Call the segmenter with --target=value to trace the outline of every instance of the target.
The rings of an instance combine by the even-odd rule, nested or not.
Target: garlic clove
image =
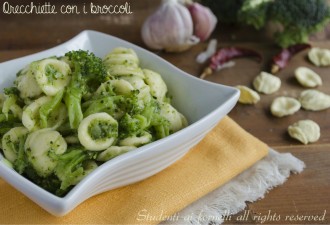
[[[142,38],[145,43],[149,48],[157,50],[164,50],[172,52],[180,52],[188,49],[199,42],[199,39],[193,35],[193,22],[188,9],[184,6],[180,4],[177,0],[164,0],[159,8],[152,15],[147,18],[142,27]]]
[[[215,27],[217,23],[217,18],[209,8],[202,5],[198,3],[193,3],[189,5],[188,4],[188,8],[192,17],[194,25],[194,35],[196,35],[202,41],[204,41],[208,39],[215,28]]]

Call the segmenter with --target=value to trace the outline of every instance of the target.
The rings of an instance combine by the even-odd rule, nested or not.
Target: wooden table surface
[[[310,64],[306,59],[306,51],[294,57],[287,68],[278,74],[282,81],[282,87],[278,92],[272,95],[261,95],[261,101],[254,106],[250,106],[238,104],[230,114],[234,120],[251,133],[275,149],[281,152],[289,152],[305,162],[307,167],[302,174],[292,175],[285,184],[272,190],[261,200],[254,203],[249,203],[247,209],[250,213],[248,221],[243,223],[257,224],[261,223],[262,216],[281,215],[281,221],[267,221],[267,223],[283,224],[289,222],[283,220],[285,216],[296,215],[304,216],[323,215],[326,210],[325,221],[317,222],[326,224],[330,223],[330,110],[315,112],[301,110],[295,115],[279,119],[270,115],[269,108],[272,100],[277,96],[288,96],[297,97],[303,89],[295,80],[293,76],[294,69],[299,66],[307,66],[319,73],[325,83],[318,89],[330,94],[330,68],[318,68]],[[0,63],[5,61],[40,51],[56,45],[70,39],[81,31],[87,29],[91,29],[107,33],[145,47],[140,36],[140,28],[146,16],[152,12],[160,1],[150,0],[142,1],[128,1],[134,14],[128,15],[39,15],[6,15],[0,10]],[[230,26],[219,24],[213,36],[219,40],[219,46],[240,46],[254,48],[262,54],[264,58],[262,65],[251,59],[241,59],[235,60],[236,66],[232,68],[223,70],[208,78],[210,81],[228,85],[236,85],[240,84],[250,86],[254,77],[262,70],[267,70],[271,56],[280,51],[273,43],[271,36],[271,30],[267,29],[258,32],[248,27]],[[321,139],[316,143],[305,146],[290,138],[286,131],[288,125],[298,120],[307,118],[317,121],[321,128]],[[199,75],[204,65],[195,64],[195,56],[206,47],[206,43],[200,43],[189,51],[179,54],[156,52],[162,57],[171,62],[181,69],[195,75]],[[329,28],[312,37],[313,45],[330,48]],[[66,4],[75,4],[81,7],[78,1],[67,1]],[[92,1],[96,4],[105,4],[107,1]],[[126,1],[120,0],[110,2],[122,4]],[[236,220],[232,220],[225,223],[241,223]],[[310,221],[290,223],[310,223]],[[57,1],[58,6],[62,4]]]

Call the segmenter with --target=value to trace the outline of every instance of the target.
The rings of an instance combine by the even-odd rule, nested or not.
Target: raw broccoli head
[[[308,42],[309,35],[318,31],[324,27],[330,21],[330,11],[326,0],[220,0],[202,0],[201,2],[212,9],[212,10],[218,18],[220,22],[229,22],[233,23],[238,22],[244,24],[250,25],[257,29],[260,29],[266,26],[268,22],[272,22],[280,24],[283,29],[275,34],[275,42],[280,46],[284,48],[296,44],[304,43]]]
[[[253,26],[257,29],[264,27],[266,23],[268,18],[268,13],[269,7],[271,4],[269,3],[273,1],[271,0],[245,0],[241,8],[238,13],[238,19],[239,21]]]
[[[322,28],[329,22],[330,16],[330,11],[328,6],[325,0],[277,0],[272,2],[271,6],[269,10],[269,16],[272,21],[282,24],[283,28],[283,32],[278,32],[275,37],[277,42],[282,47],[287,47],[294,44],[308,42],[308,38],[310,34],[318,31]]]

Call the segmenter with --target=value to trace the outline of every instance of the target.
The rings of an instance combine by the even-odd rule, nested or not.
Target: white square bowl
[[[68,213],[85,200],[97,194],[142,180],[159,172],[175,162],[183,156],[207,134],[235,105],[239,97],[239,91],[233,88],[201,80],[182,71],[158,56],[133,44],[112,36],[93,31],[84,31],[65,43],[45,51],[6,62],[0,64],[0,90],[6,87],[11,86],[19,69],[32,62],[46,57],[63,55],[68,51],[81,49],[90,51],[101,57],[105,56],[111,49],[120,46],[134,49],[138,55],[141,62],[141,67],[154,70],[160,73],[168,86],[169,91],[173,99],[173,105],[187,117],[190,125],[182,130],[165,138],[144,146],[106,162],[90,174],[77,185],[64,197],[58,197],[44,190],[5,165],[2,155],[0,153],[0,176],[19,191],[53,215],[62,216]]]

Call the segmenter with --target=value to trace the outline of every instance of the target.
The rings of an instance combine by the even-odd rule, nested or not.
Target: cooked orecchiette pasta
[[[63,61],[53,58],[50,58],[35,62],[31,66],[31,72],[34,77],[42,90],[46,95],[51,96],[55,95],[66,87],[70,81],[70,76],[71,70],[69,65]]]
[[[166,97],[168,89],[161,75],[155,71],[141,68],[139,58],[133,49],[120,47],[114,49],[102,59],[90,52],[82,50],[68,52],[62,57],[53,57],[33,62],[19,71],[13,87],[5,89],[4,94],[0,94],[0,149],[5,157],[6,164],[41,187],[59,196],[63,196],[75,185],[104,162],[156,140],[163,138],[187,126],[188,122],[185,117],[170,104],[171,99]]]
[[[169,104],[164,102],[164,103],[161,104],[161,109],[160,114],[166,118],[170,123],[170,130],[173,132],[175,132],[183,128],[186,123],[186,121],[182,114],[177,111],[174,107]]]
[[[35,77],[31,71],[32,70],[28,70],[27,72],[17,77],[17,78],[15,81],[15,83],[17,87],[20,92],[20,97],[24,99],[27,98],[33,98],[41,95],[42,93],[42,91],[37,82]]]
[[[127,48],[118,47],[118,48],[113,49],[109,54],[105,56],[104,61],[105,65],[122,65],[133,66],[137,67],[139,64],[139,60],[134,50]]]
[[[131,93],[134,89],[134,88],[128,81],[120,79],[121,80],[110,80],[104,83],[97,89],[96,94],[103,95],[105,95],[102,93],[106,93],[110,90],[119,95],[127,95]]]
[[[97,151],[104,150],[111,146],[117,138],[118,134],[118,123],[113,117],[106,113],[95,113],[83,119],[78,129],[78,137],[81,144],[88,150],[93,151]]]
[[[21,107],[17,104],[18,98],[16,95],[10,94],[8,95],[6,95],[2,104],[2,113],[8,118],[9,113],[12,113],[14,117],[21,119],[22,117],[22,112],[23,112]]]
[[[149,85],[150,89],[150,92],[152,96],[156,97],[159,101],[163,101],[166,95],[167,91],[167,87],[161,76],[157,73],[153,71],[146,69],[143,70],[145,77],[145,82]]]
[[[144,79],[144,74],[142,70],[138,67],[133,67],[131,66],[129,67],[125,65],[115,65],[108,67],[108,73],[111,75],[116,77],[121,76],[137,76],[143,79]]]
[[[131,137],[128,137],[119,141],[119,145],[122,146],[134,146],[138,147],[139,146],[144,145],[151,142],[152,138],[152,135],[150,133],[146,132],[142,133],[144,134],[138,135],[140,136],[135,135]]]
[[[112,146],[102,152],[97,156],[97,160],[100,161],[107,161],[113,158],[130,151],[136,149],[136,147],[134,146]]]
[[[24,127],[15,127],[10,130],[3,136],[2,141],[2,148],[5,156],[10,162],[14,163],[18,156],[19,151],[22,146],[24,151],[24,143],[25,139],[24,136],[28,134],[28,130]]]
[[[29,162],[38,174],[38,175],[42,177],[46,177],[51,174],[54,170],[57,164],[57,160],[56,156],[65,153],[67,148],[67,144],[64,139],[59,132],[46,128],[48,129],[44,129],[38,130],[29,134],[26,140],[24,148]]]
[[[40,115],[40,109],[46,104],[52,101],[52,97],[48,96],[44,96],[36,100],[25,108],[23,112],[22,118],[22,122],[25,127],[30,131],[33,131],[41,128],[45,128],[47,127],[56,129],[58,127],[64,123],[67,117],[67,111],[65,106],[63,103],[59,103],[58,107],[49,114],[47,120],[47,126],[45,127],[42,126]]]

